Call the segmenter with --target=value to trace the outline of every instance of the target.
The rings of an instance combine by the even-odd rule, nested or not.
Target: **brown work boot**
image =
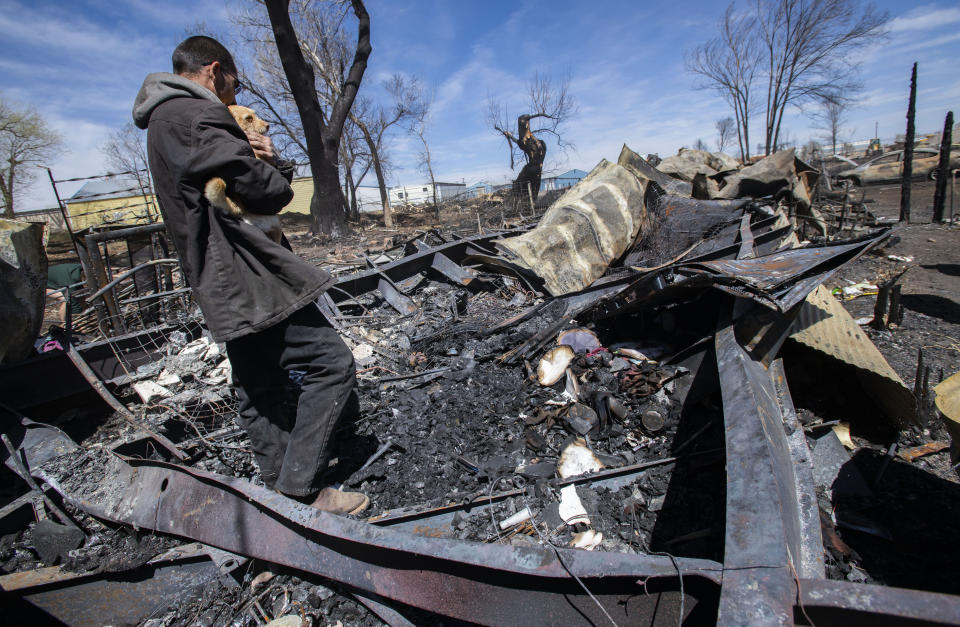
[[[369,498],[365,495],[359,492],[346,492],[329,487],[326,487],[321,490],[313,501],[310,506],[319,510],[337,514],[348,514],[353,515],[358,514],[366,509],[369,504]]]

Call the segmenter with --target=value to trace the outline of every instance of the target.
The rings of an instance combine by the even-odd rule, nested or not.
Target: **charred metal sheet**
[[[727,286],[739,286],[758,296],[760,301],[784,311],[801,302],[816,286],[824,281],[842,265],[855,259],[890,236],[892,230],[885,230],[880,233],[857,241],[840,244],[787,250],[751,259],[734,259],[684,263],[674,266],[680,272],[694,272],[702,270],[716,277],[719,288],[723,289]]]
[[[459,263],[472,254],[490,252],[484,245],[488,242],[506,234],[515,234],[525,232],[525,227],[504,233],[483,234],[461,239],[424,250],[378,266],[374,269],[370,269],[340,278],[335,284],[335,288],[330,291],[331,298],[338,304],[379,288],[379,281],[385,276],[395,283],[405,280],[431,268],[435,254],[441,253],[455,263]]]
[[[69,502],[98,517],[190,538],[237,553],[317,573],[368,593],[441,614],[484,624],[567,624],[605,621],[597,602],[618,622],[638,624],[680,620],[680,578],[682,574],[684,616],[712,617],[722,565],[707,560],[579,551],[564,548],[516,547],[477,544],[401,533],[318,511],[241,480],[155,462],[126,462],[103,450],[75,451],[49,461],[36,471]],[[577,576],[595,598],[588,596],[572,574]]]
[[[692,192],[692,184],[676,179],[662,172],[651,165],[644,159],[624,145],[618,158],[618,164],[627,169],[635,176],[644,181],[648,180],[655,183],[666,192],[674,195],[689,197]]]
[[[820,285],[807,298],[800,308],[799,315],[790,338],[806,347],[837,360],[854,369],[861,384],[875,401],[879,409],[896,425],[903,426],[918,420],[914,396],[869,338],[843,306],[824,286]]]
[[[122,573],[70,573],[54,567],[0,576],[0,587],[7,595],[6,620],[22,619],[41,624],[52,619],[71,626],[95,626],[115,624],[136,624],[150,617],[152,613],[194,593],[216,578],[229,585],[236,586],[236,581],[223,576],[244,563],[247,559],[226,552],[196,544],[190,544],[157,557],[139,568]]]
[[[793,413],[789,398],[778,391],[772,368],[769,372],[761,362],[754,360],[738,342],[731,316],[720,324],[714,341],[722,394],[727,455],[725,570],[718,617],[720,623],[786,624],[792,621],[796,573],[805,568],[803,555],[823,555],[819,527],[810,529],[808,507],[817,507],[811,493],[797,494],[801,484],[795,475],[793,454],[786,436],[784,413]],[[740,310],[750,301],[738,301]]]

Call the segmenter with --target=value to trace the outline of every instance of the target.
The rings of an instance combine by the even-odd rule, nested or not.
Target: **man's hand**
[[[269,136],[256,133],[248,132],[246,135],[256,157],[269,163],[274,164],[274,155],[272,141]]]

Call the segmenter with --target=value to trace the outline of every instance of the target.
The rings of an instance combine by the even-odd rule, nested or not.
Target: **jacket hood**
[[[152,112],[156,107],[170,99],[182,97],[200,98],[220,103],[219,99],[212,91],[201,85],[179,75],[163,72],[149,74],[145,79],[136,97],[132,112],[135,125],[141,129],[146,129]]]

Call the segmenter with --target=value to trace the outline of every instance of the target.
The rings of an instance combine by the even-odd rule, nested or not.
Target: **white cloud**
[[[935,29],[951,23],[960,22],[960,8],[941,8],[931,5],[919,7],[903,15],[890,20],[889,25],[890,30],[894,32]]]

